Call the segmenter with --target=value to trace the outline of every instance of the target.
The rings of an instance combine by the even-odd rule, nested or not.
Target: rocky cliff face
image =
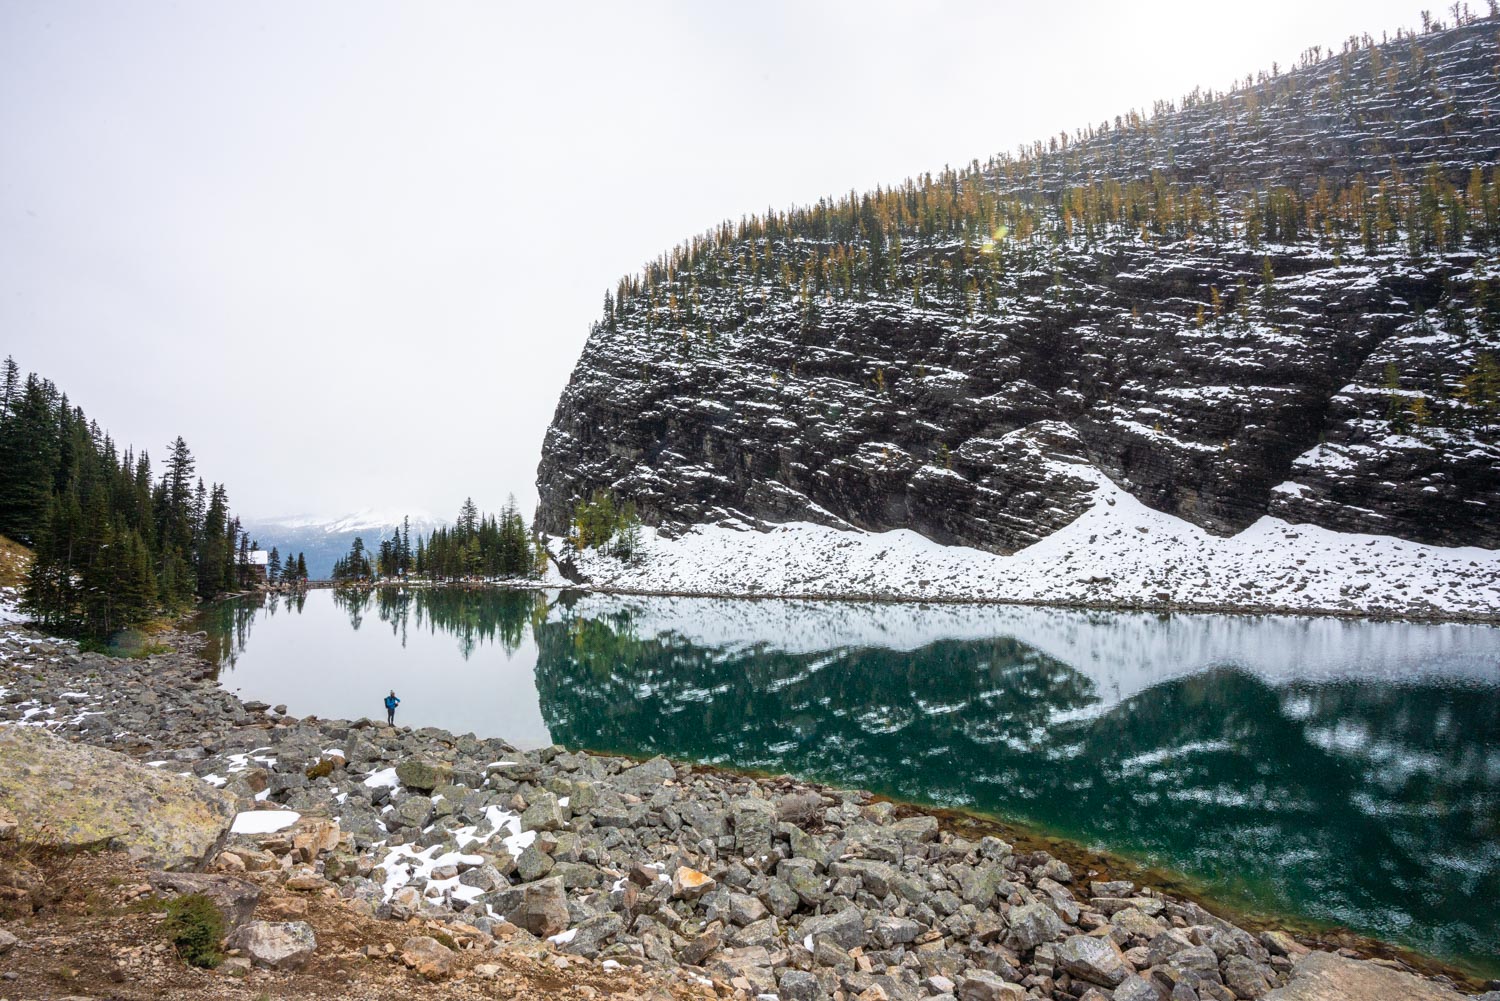
[[[1500,258],[1500,199],[1493,165],[1500,161],[1500,24],[1490,19],[1380,45],[1351,43],[1344,53],[1216,95],[1195,94],[1149,118],[1127,115],[1057,143],[890,190],[713,231],[626,281],[588,341],[547,435],[539,471],[539,527],[565,533],[577,501],[601,490],[634,502],[648,523],[671,527],[727,519],[913,529],[937,541],[1013,553],[1069,523],[1093,501],[1096,469],[1147,504],[1219,533],[1235,533],[1264,515],[1439,544],[1500,547]]]

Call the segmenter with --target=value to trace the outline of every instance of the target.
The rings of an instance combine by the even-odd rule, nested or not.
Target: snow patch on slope
[[[804,522],[780,525],[767,532],[701,525],[672,540],[648,530],[637,558],[627,563],[592,550],[576,555],[576,565],[597,587],[653,592],[747,596],[866,597],[1198,608],[1246,608],[1417,616],[1500,615],[1500,551],[1472,547],[1436,548],[1386,536],[1344,533],[1266,516],[1236,535],[1223,539],[1175,516],[1153,510],[1100,475],[1093,505],[1065,528],[1010,556],[936,543],[908,529],[879,532],[844,531]]]

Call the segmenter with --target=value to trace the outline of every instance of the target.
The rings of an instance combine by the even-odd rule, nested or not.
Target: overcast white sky
[[[1206,85],[1218,88],[1278,61],[1288,67],[1306,46],[1418,23],[1418,5],[1387,0],[1267,0],[1248,6],[1184,0],[1053,3],[912,2],[630,3],[131,2],[46,3],[0,0],[0,352],[53,379],[109,431],[160,456],[173,435],[186,436],[205,476],[227,482],[233,506],[247,516],[421,508],[449,518],[466,495],[492,510],[512,491],[529,511],[541,438],[607,288],[661,250],[721,220],[955,165]]]

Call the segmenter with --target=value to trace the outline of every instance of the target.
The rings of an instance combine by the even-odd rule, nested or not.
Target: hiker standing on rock
[[[384,705],[387,711],[388,725],[394,725],[394,715],[397,707],[400,703],[400,699],[396,695],[393,689],[384,700]]]

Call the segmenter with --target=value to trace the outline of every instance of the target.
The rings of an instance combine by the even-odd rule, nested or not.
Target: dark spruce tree
[[[154,481],[148,454],[127,449],[121,455],[112,439],[67,400],[51,382],[33,374],[22,378],[14,359],[7,359],[0,380],[0,533],[33,547],[34,558],[22,596],[23,607],[50,629],[99,639],[165,611],[180,611],[196,597],[211,598],[225,590],[225,568],[235,550],[225,544],[232,524],[225,489],[215,484],[211,504],[200,479],[194,486],[195,463],[185,441],[179,437],[170,445],[161,480]]]

